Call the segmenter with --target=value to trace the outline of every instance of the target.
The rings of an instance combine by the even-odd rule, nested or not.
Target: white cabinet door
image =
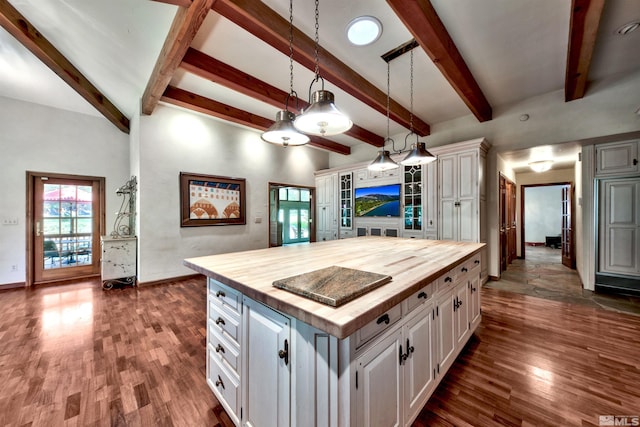
[[[442,295],[437,299],[436,314],[436,325],[438,340],[437,352],[438,358],[437,357],[438,372],[445,372],[453,362],[455,353],[455,346],[457,340],[455,326],[455,319],[456,313],[454,309],[455,296],[453,288]]]
[[[387,337],[366,351],[356,359],[357,378],[356,383],[356,410],[357,426],[362,427],[394,427],[402,425],[402,408],[401,404],[402,382],[402,366],[400,362],[400,356],[403,352],[402,335],[400,329],[397,332]]]
[[[316,177],[316,240],[320,241],[337,239],[338,231],[338,210],[336,198],[338,174],[332,174],[326,176]]]
[[[480,296],[481,280],[479,274],[474,274],[470,279],[468,283],[469,289],[469,321],[473,329],[480,322],[481,318],[481,303]]]
[[[435,376],[435,362],[436,354],[435,350],[434,307],[434,302],[430,301],[421,306],[416,316],[409,320],[404,328],[405,352],[407,356],[404,369],[404,421],[405,425],[410,425],[422,408],[436,385]]]
[[[638,160],[639,141],[629,141],[620,143],[600,145],[596,146],[596,157],[597,161],[596,168],[596,175],[628,174],[632,173],[636,173],[640,170],[640,166]]]
[[[599,271],[604,273],[640,275],[640,177],[627,179],[606,179],[600,182],[600,191],[602,199],[600,203],[600,254]]]
[[[291,335],[290,319],[283,315],[255,301],[245,297],[243,301],[244,305],[244,336],[243,357],[244,361],[242,382],[243,388],[243,425],[254,427],[282,427],[290,425],[290,397]]]
[[[468,281],[465,280],[456,286],[454,302],[455,320],[456,340],[456,347],[463,345],[467,338],[467,336],[470,330],[469,315],[469,290]]]

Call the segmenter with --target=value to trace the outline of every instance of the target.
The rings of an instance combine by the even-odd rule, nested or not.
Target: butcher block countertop
[[[251,298],[341,339],[347,337],[446,272],[481,251],[485,244],[415,239],[367,236],[354,238],[199,257],[184,260],[184,264],[194,270],[231,287]],[[274,282],[334,266],[348,268],[391,277],[390,281],[338,307],[334,307],[273,286]],[[345,291],[349,291],[350,283],[344,283]]]

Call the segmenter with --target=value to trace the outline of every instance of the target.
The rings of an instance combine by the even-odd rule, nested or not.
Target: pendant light
[[[297,94],[293,89],[293,5],[292,7],[293,0],[289,1],[289,35],[290,89],[285,101],[285,109],[280,111],[276,115],[276,121],[260,137],[265,141],[274,144],[281,145],[284,147],[290,146],[303,145],[309,142],[310,138],[308,136],[301,133],[294,127],[295,114],[289,111],[289,102],[290,98],[295,97],[296,101],[296,110],[298,98]]]
[[[384,149],[384,145],[388,140],[393,144],[393,140],[389,137],[390,109],[390,66],[388,61],[387,63],[387,103],[386,107],[387,119],[387,134],[383,144],[382,150],[378,151],[378,155],[368,167],[369,170],[382,171],[394,169],[400,166],[390,158],[390,152]]]
[[[413,61],[414,53],[411,49],[410,56],[410,127],[410,131],[405,138],[405,145],[409,136],[415,135],[416,141],[412,146],[410,153],[399,163],[408,166],[426,164],[430,163],[436,160],[436,157],[427,150],[426,149],[426,144],[418,140],[418,135],[413,130]]]
[[[319,50],[319,0],[315,0],[315,77],[310,86],[309,91],[309,98],[310,105],[305,109],[295,118],[294,125],[299,131],[309,134],[323,136],[331,136],[343,133],[351,128],[353,124],[349,117],[343,114],[336,106],[334,102],[334,95],[331,91],[324,90],[324,79],[320,76],[318,48]],[[311,94],[311,89],[314,83],[320,81],[322,82],[321,90],[318,90]]]

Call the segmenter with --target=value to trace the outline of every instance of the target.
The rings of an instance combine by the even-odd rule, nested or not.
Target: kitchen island
[[[237,426],[303,426],[410,425],[480,321],[480,263],[484,244],[381,237],[357,238],[186,259],[184,264],[208,277],[207,337],[207,381]],[[390,277],[356,298],[335,307],[319,301],[324,300],[303,289],[302,295],[274,287],[273,283],[306,273],[312,281],[315,273],[342,266],[351,276],[338,291],[339,298],[360,290],[352,287],[369,273],[382,277]]]

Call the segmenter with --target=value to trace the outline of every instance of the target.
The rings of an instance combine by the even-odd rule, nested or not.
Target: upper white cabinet
[[[635,140],[616,143],[596,145],[596,176],[627,175],[634,175],[640,172],[640,168],[638,156],[640,141]]]
[[[337,202],[338,176],[337,172],[316,177],[316,241],[334,240],[338,238],[338,206]]]

